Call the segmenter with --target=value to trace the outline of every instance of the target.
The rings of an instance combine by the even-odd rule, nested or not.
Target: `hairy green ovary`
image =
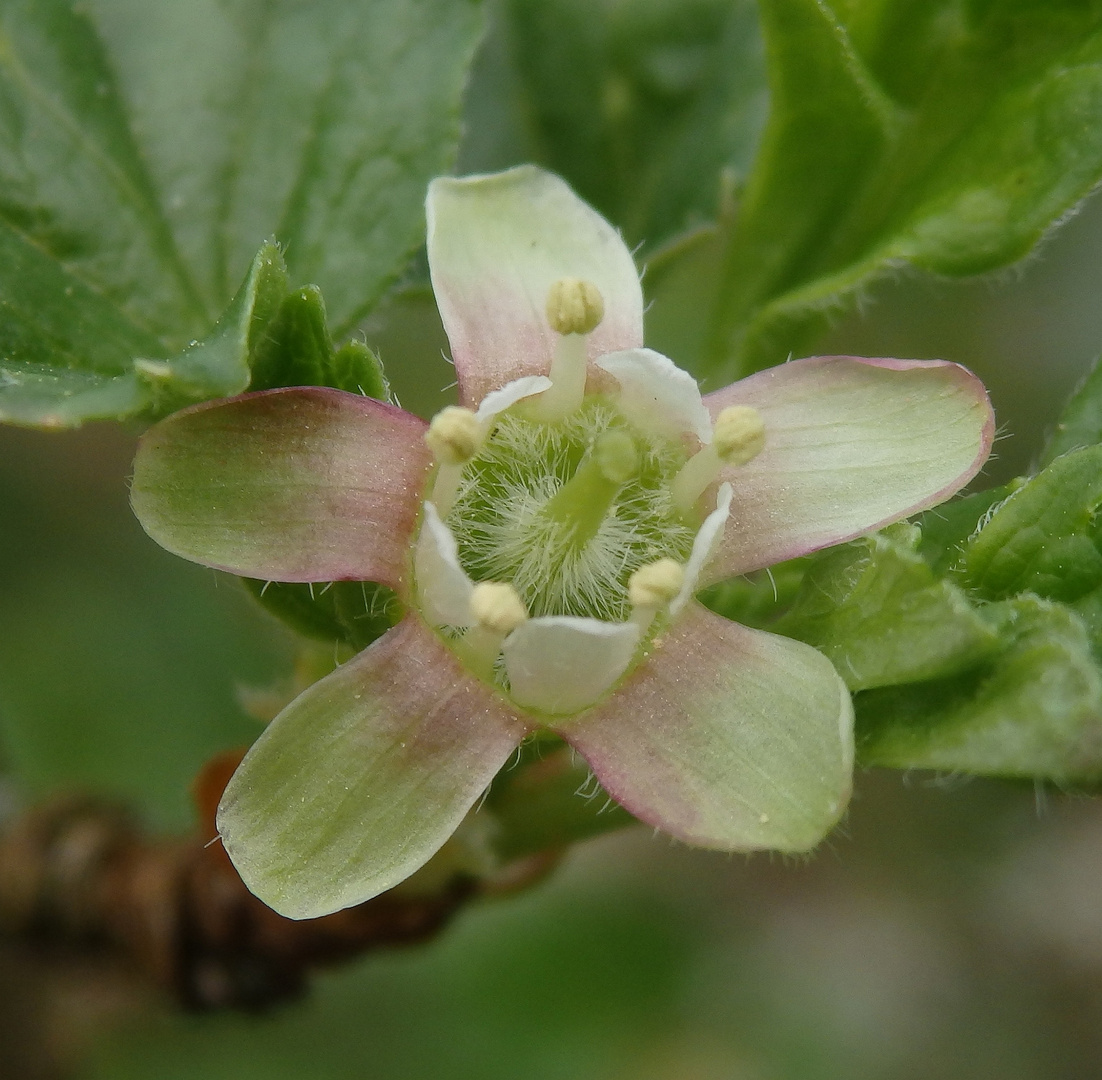
[[[573,615],[618,622],[630,617],[626,583],[634,571],[665,556],[684,563],[701,522],[677,511],[669,486],[689,455],[679,442],[652,437],[633,427],[606,398],[592,397],[562,421],[546,422],[525,418],[523,405],[501,414],[481,451],[465,466],[456,499],[445,520],[457,540],[460,563],[474,581],[506,581],[514,587],[531,615]]]

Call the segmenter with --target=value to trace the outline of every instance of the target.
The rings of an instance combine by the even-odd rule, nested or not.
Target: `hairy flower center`
[[[631,426],[610,401],[592,396],[566,417],[553,421],[527,419],[523,405],[501,414],[480,452],[464,466],[454,502],[444,520],[456,539],[460,564],[473,581],[510,582],[531,615],[568,615],[622,622],[631,615],[627,584],[634,571],[666,557],[683,563],[689,556],[700,520],[677,509],[670,485],[689,455],[679,442],[648,435]]]

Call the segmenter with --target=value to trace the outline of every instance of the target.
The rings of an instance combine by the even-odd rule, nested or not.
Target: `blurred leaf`
[[[907,264],[950,276],[980,273],[1021,259],[1102,177],[1102,6],[1097,1],[1061,0],[1055,3],[1008,0],[966,4],[953,0],[843,0],[834,10],[821,0],[761,0],[772,110],[737,219],[725,238],[722,298],[715,314],[710,366],[727,377],[768,366],[805,347],[830,312],[849,302],[872,278]]]
[[[1092,369],[1077,389],[1065,408],[1042,454],[1041,465],[1048,465],[1058,457],[1070,451],[1102,442],[1102,362],[1096,361]]]
[[[958,564],[967,542],[980,528],[992,508],[1028,482],[1026,478],[1018,478],[1002,486],[951,500],[923,513],[917,520],[921,531],[918,551],[940,577]]]
[[[266,582],[242,577],[245,588],[261,605],[296,631],[311,639],[343,643],[357,651],[367,646],[399,621],[403,610],[394,593],[387,587],[373,583],[344,581],[325,584]]]
[[[1071,601],[1102,585],[1102,539],[1094,516],[1102,501],[1102,444],[1065,454],[995,507],[976,534],[967,542],[960,566],[970,586],[987,599],[997,599],[1028,591],[1055,600]]]
[[[129,321],[119,310],[0,219],[0,421],[51,428],[75,426],[84,420],[122,416],[139,411],[145,399],[132,368],[134,356],[158,356],[163,350],[158,340]]]
[[[63,0],[1,0],[0,5],[0,313],[0,418],[52,427],[146,411],[151,394],[160,408],[243,389],[248,298],[266,294],[253,254],[273,234],[284,249],[293,281],[312,281],[325,291],[338,336],[344,336],[402,269],[421,239],[425,183],[449,164],[457,139],[457,112],[464,76],[481,25],[477,5],[446,0],[377,0],[369,5],[330,0],[305,5],[288,0],[164,0],[98,0],[78,9]],[[215,329],[207,331],[242,276],[251,280]],[[338,361],[349,376],[365,368],[363,350],[356,347]],[[140,379],[130,364],[142,360]]]
[[[491,32],[475,67],[467,106],[468,130],[460,158],[461,171],[488,171],[532,160],[564,176],[579,193],[622,229],[628,242],[651,251],[692,224],[715,220],[723,196],[747,170],[764,119],[766,99],[756,12],[749,0],[544,0],[501,0],[492,7]]]
[[[812,557],[801,557],[771,566],[767,569],[732,578],[707,588],[696,597],[714,612],[734,621],[757,628],[770,629],[776,624],[778,617],[790,607],[798,594],[808,568],[812,563]]]
[[[917,551],[921,533],[916,526],[901,524],[865,539],[825,551],[812,562],[794,605],[776,629],[818,647],[831,659],[851,690],[919,681],[958,673],[993,653],[1000,644],[995,620],[974,607],[960,588],[945,579],[938,579]]]
[[[1008,603],[1007,644],[994,661],[954,678],[908,687],[891,687],[860,694],[856,697],[859,755],[864,764],[943,769],[984,774],[1049,778],[1061,782],[1102,780],[1102,673],[1091,649],[1090,637],[1082,619],[1065,606],[1026,595]]]

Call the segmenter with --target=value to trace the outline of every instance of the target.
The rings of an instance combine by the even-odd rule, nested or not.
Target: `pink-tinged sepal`
[[[839,819],[849,798],[853,760],[853,715],[849,693],[828,660],[813,648],[793,640],[753,630],[721,618],[694,604],[658,643],[654,654],[619,687],[612,699],[558,728],[563,736],[583,755],[607,792],[638,818],[692,845],[731,851],[766,849],[800,852],[813,848]]]
[[[423,440],[424,422],[386,403],[333,389],[295,388],[262,392],[199,405],[173,415],[155,425],[142,437],[135,462],[132,496],[133,511],[152,538],[177,555],[243,576],[280,581],[370,580],[403,590],[411,538],[432,458]]]
[[[482,683],[467,674],[450,651],[414,616],[410,616],[361,654],[309,688],[272,721],[231,779],[217,813],[221,839],[247,886],[263,901],[290,919],[318,917],[367,900],[399,883],[426,862],[447,840],[525,735],[528,724]]]
[[[730,405],[748,405],[759,411],[765,426],[765,447],[751,462],[726,470],[722,477],[732,483],[731,527],[705,573],[704,584],[764,567],[868,533],[947,499],[974,477],[988,457],[994,434],[993,412],[983,384],[965,368],[943,361],[916,361],[846,357],[821,357],[795,361],[767,370],[704,397],[713,418]]]

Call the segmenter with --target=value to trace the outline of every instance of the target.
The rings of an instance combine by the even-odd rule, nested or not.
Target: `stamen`
[[[471,596],[470,609],[474,624],[466,632],[456,646],[468,667],[477,675],[492,682],[494,668],[505,638],[528,619],[528,613],[522,600],[511,584],[498,582],[480,582],[474,586]]]
[[[681,564],[670,558],[663,558],[653,563],[642,566],[631,575],[628,585],[629,601],[633,607],[648,607],[657,608],[669,603],[679,594],[684,578],[684,571]]]
[[[457,406],[448,406],[436,415],[431,422],[424,438],[440,464],[464,464],[475,456],[481,447],[484,436],[482,425],[473,411]]]
[[[544,515],[571,527],[570,540],[576,548],[582,547],[596,534],[621,488],[637,473],[639,466],[639,450],[631,436],[623,430],[610,430],[597,439],[589,456],[581,463],[571,479],[548,501],[543,510]]]
[[[503,637],[507,635],[528,619],[528,613],[523,602],[513,586],[507,583],[495,582],[480,582],[474,586],[470,600],[471,613],[477,625]]]
[[[750,406],[736,405],[724,409],[715,420],[712,441],[687,462],[673,480],[671,487],[674,503],[683,514],[689,512],[707,488],[717,480],[725,467],[745,465],[756,457],[764,447],[765,429],[760,413]]]
[[[604,314],[604,304],[602,295],[596,285],[590,282],[573,278],[564,278],[555,282],[549,290],[546,307],[548,321],[555,332],[562,335],[583,335],[592,332],[602,321]]]
[[[660,610],[668,605],[680,593],[684,580],[684,570],[681,564],[671,558],[664,558],[655,562],[642,566],[631,575],[628,584],[628,597],[633,609],[630,621],[639,626],[641,633],[645,634]]]
[[[438,467],[431,498],[441,517],[446,516],[453,504],[461,481],[463,466],[478,454],[485,440],[486,427],[472,411],[458,406],[448,406],[433,418],[425,435],[425,440],[437,461]]]
[[[600,291],[593,283],[572,278],[564,278],[554,283],[549,291],[546,308],[549,324],[559,336],[549,373],[553,385],[532,403],[531,414],[534,418],[548,422],[560,419],[572,413],[581,405],[585,392],[587,357],[585,337],[599,325],[604,315],[604,303]]]
[[[747,463],[757,456],[764,447],[765,427],[760,413],[751,406],[735,405],[721,411],[714,424],[712,444],[721,460],[728,466],[739,466]]]

